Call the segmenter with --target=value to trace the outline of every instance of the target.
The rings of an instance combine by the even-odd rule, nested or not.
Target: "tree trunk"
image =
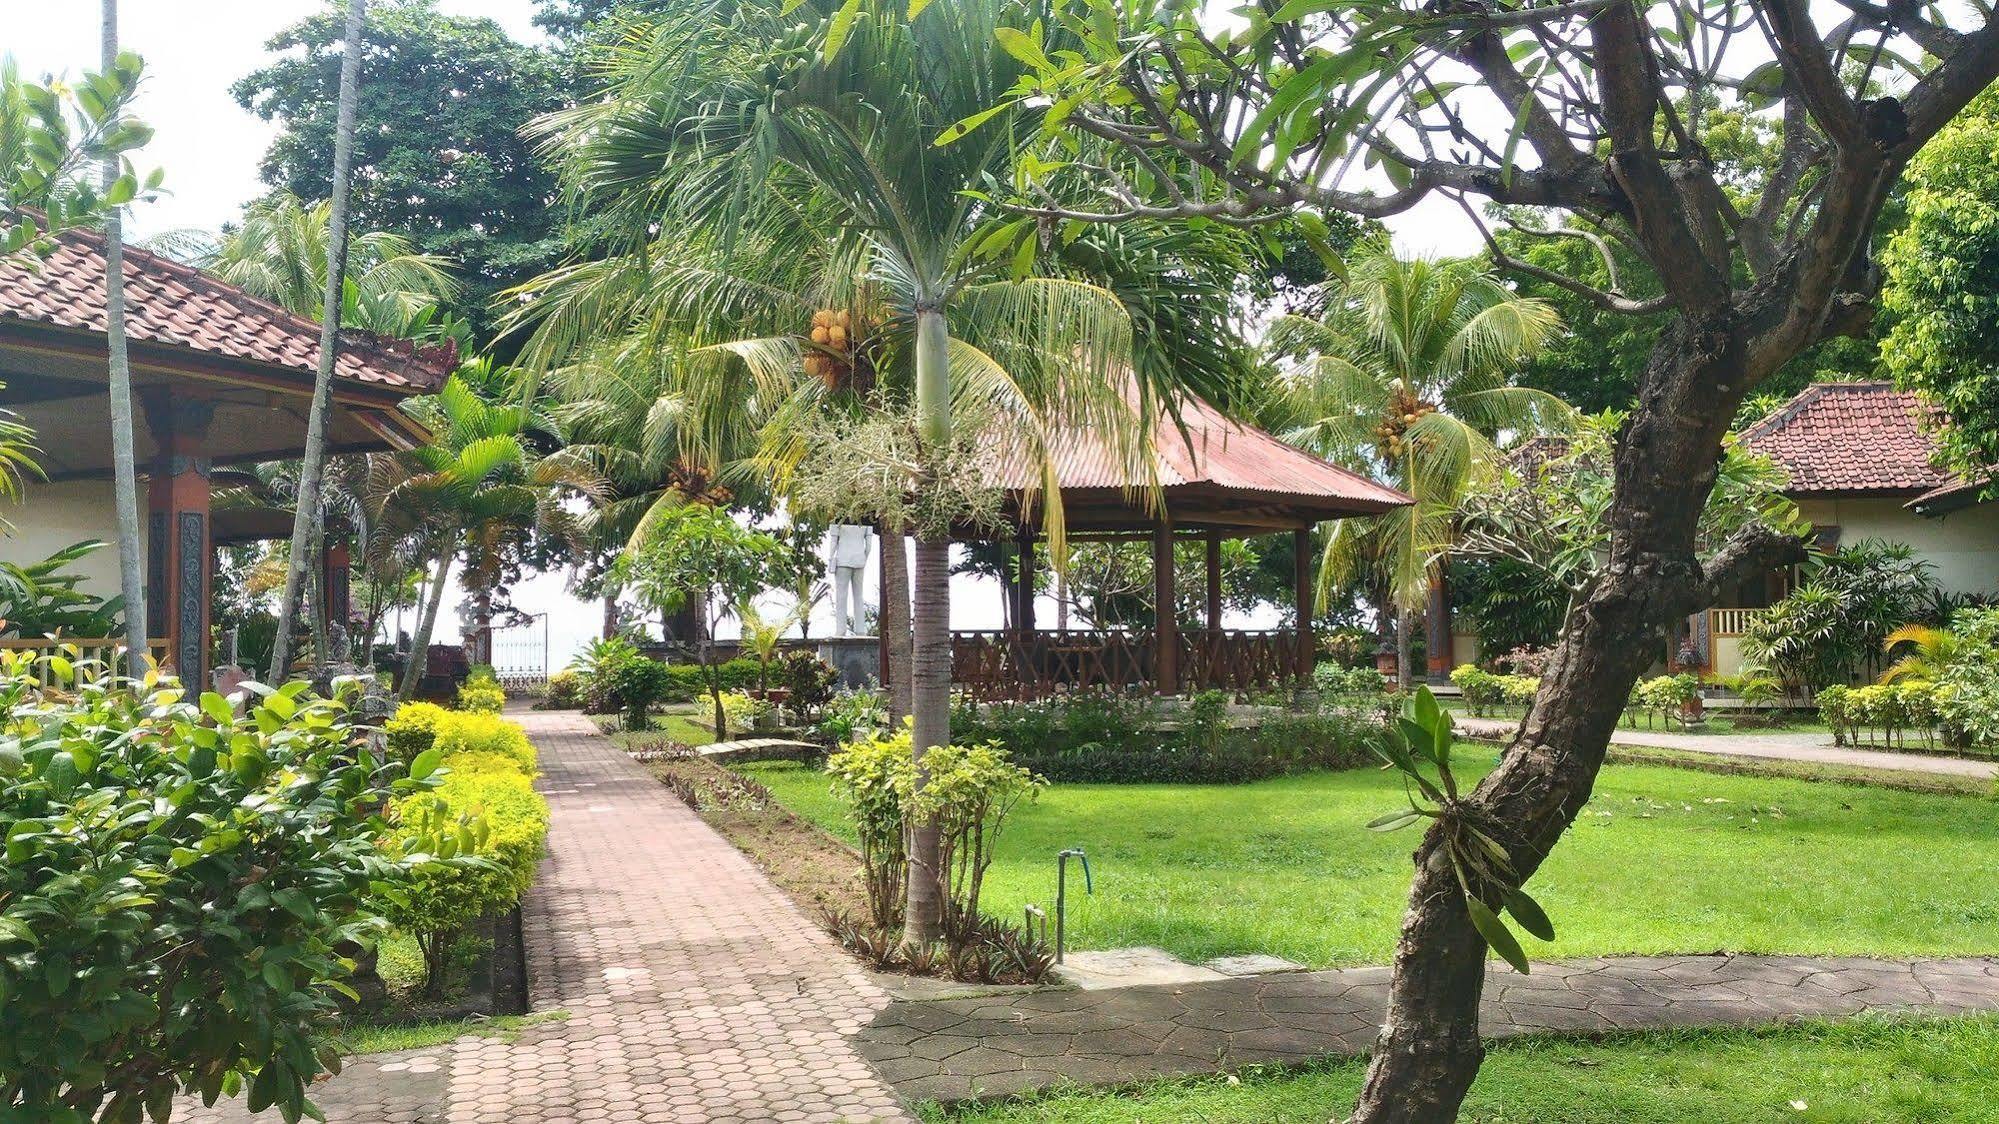
[[[127,674],[140,677],[149,649],[141,523],[138,494],[129,353],[125,328],[124,260],[121,209],[109,208],[105,215],[106,294],[109,395],[119,547],[120,580],[126,626]],[[114,70],[119,52],[118,0],[103,0],[101,48],[104,74]],[[102,180],[106,190],[122,175],[120,161],[114,156],[103,161]],[[206,684],[186,684],[188,690],[204,691]]]
[[[1802,554],[1802,543],[1774,535],[1751,535],[1726,546],[1703,568],[1694,550],[1699,515],[1714,481],[1722,435],[1747,389],[1797,350],[1750,348],[1755,315],[1736,311],[1699,324],[1675,323],[1663,334],[1642,381],[1641,401],[1615,453],[1616,494],[1607,518],[1612,536],[1604,576],[1568,619],[1532,709],[1499,765],[1466,797],[1470,812],[1499,827],[1518,877],[1530,879],[1589,798],[1629,690],[1664,641],[1672,622],[1713,601],[1715,592]],[[1412,1124],[1452,1120],[1483,1055],[1475,1039],[1486,952],[1435,840],[1425,839],[1397,950],[1387,1012],[1353,1124]]]
[[[326,447],[326,432],[331,403],[348,248],[347,229],[353,141],[366,0],[349,0],[343,43],[343,56],[338,97],[327,250],[328,268],[323,302],[319,355],[296,498],[296,506],[286,582],[273,652],[271,680],[280,683],[289,669],[299,593],[310,560],[309,553],[322,520],[321,495]]]
[[[915,554],[914,640],[910,679],[913,687],[914,751],[919,792],[928,780],[923,762],[926,750],[949,744],[951,658],[949,633],[948,540],[919,539]],[[909,881],[904,936],[905,946],[922,947],[936,941],[942,934],[944,892],[938,824],[931,820],[908,824]]]
[[[399,696],[404,701],[411,700],[427,669],[428,649],[445,594],[453,558],[453,553],[448,546],[441,551],[431,589],[418,622],[418,629],[412,643]]]
[[[900,533],[885,532],[882,536],[882,556],[884,600],[878,610],[877,625],[886,639],[886,664],[882,672],[888,685],[888,703],[891,723],[898,728],[902,720],[912,714],[911,639],[907,537]]]
[[[1406,692],[1413,690],[1415,685],[1413,655],[1413,613],[1398,606],[1395,610],[1395,635],[1397,682],[1398,689]]]

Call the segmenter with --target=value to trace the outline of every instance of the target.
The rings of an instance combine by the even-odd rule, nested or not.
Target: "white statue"
[[[864,573],[872,551],[873,533],[869,527],[858,525],[835,525],[830,529],[828,548],[833,574],[833,586],[835,605],[835,634],[842,637],[861,634],[864,627]]]

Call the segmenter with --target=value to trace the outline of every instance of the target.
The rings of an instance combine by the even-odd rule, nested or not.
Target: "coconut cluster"
[[[1408,430],[1425,416],[1437,412],[1438,407],[1403,391],[1397,391],[1391,399],[1388,409],[1382,421],[1375,429],[1378,447],[1385,458],[1391,460],[1401,459],[1409,446]]]
[[[814,347],[807,350],[804,360],[804,370],[835,389],[846,380],[853,367],[852,343],[853,323],[851,311],[844,309],[823,309],[813,312],[809,336]]]

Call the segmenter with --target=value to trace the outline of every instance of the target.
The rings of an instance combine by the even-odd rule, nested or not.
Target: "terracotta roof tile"
[[[1851,493],[1923,493],[1953,483],[1954,476],[1934,464],[1936,447],[1923,425],[1930,411],[1916,397],[1885,382],[1816,383],[1741,433],[1744,446],[1773,458],[1790,473],[1789,495]]]
[[[127,248],[125,264],[128,336],[132,341],[181,347],[197,352],[276,366],[311,375],[317,368],[320,326],[189,266],[140,250]],[[101,232],[72,231],[62,235],[55,250],[38,264],[17,260],[0,260],[0,326],[13,321],[100,333],[106,332],[103,278],[106,269]],[[426,348],[351,330],[344,332],[336,369],[339,379],[413,393],[433,391],[456,363],[453,347]]]

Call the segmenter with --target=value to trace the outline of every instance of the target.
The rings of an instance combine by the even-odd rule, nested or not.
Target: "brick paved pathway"
[[[1056,1083],[1115,1084],[1172,1075],[1209,1073],[1250,1064],[1299,1062],[1318,1056],[1359,1054],[1372,1046],[1386,1000],[1388,969],[1373,967],[1266,975],[1203,983],[1090,991],[1046,990],[1018,996],[896,1002],[862,1032],[862,1050],[907,1099],[949,1102],[1011,1094]],[[1866,1010],[1908,1010],[1936,1014],[1999,1011],[1999,957],[1910,962],[1770,956],[1691,956],[1536,963],[1525,978],[1500,965],[1489,974],[1481,1020],[1486,1036],[1766,1023],[1806,1017],[1851,1015]]]
[[[1866,770],[1956,776],[1986,779],[1999,778],[1999,762],[1916,752],[1895,752],[1834,746],[1828,733],[1691,734],[1618,728],[1611,737],[1612,744],[1641,748],[1657,748],[1718,756],[1769,759],[1847,767]],[[1511,739],[1519,725],[1517,720],[1453,716],[1459,730],[1479,737]]]
[[[332,1124],[558,1124],[595,1121],[703,1124],[910,1120],[893,1093],[856,1051],[852,1036],[889,1001],[837,947],[736,850],[579,715],[515,713],[541,750],[542,787],[553,809],[549,853],[527,902],[525,924],[534,1010],[567,1012],[567,1018],[530,1027],[513,1040],[467,1038],[433,1049],[357,1058],[315,1094]],[[202,1124],[249,1119],[238,1107],[175,1115]]]

